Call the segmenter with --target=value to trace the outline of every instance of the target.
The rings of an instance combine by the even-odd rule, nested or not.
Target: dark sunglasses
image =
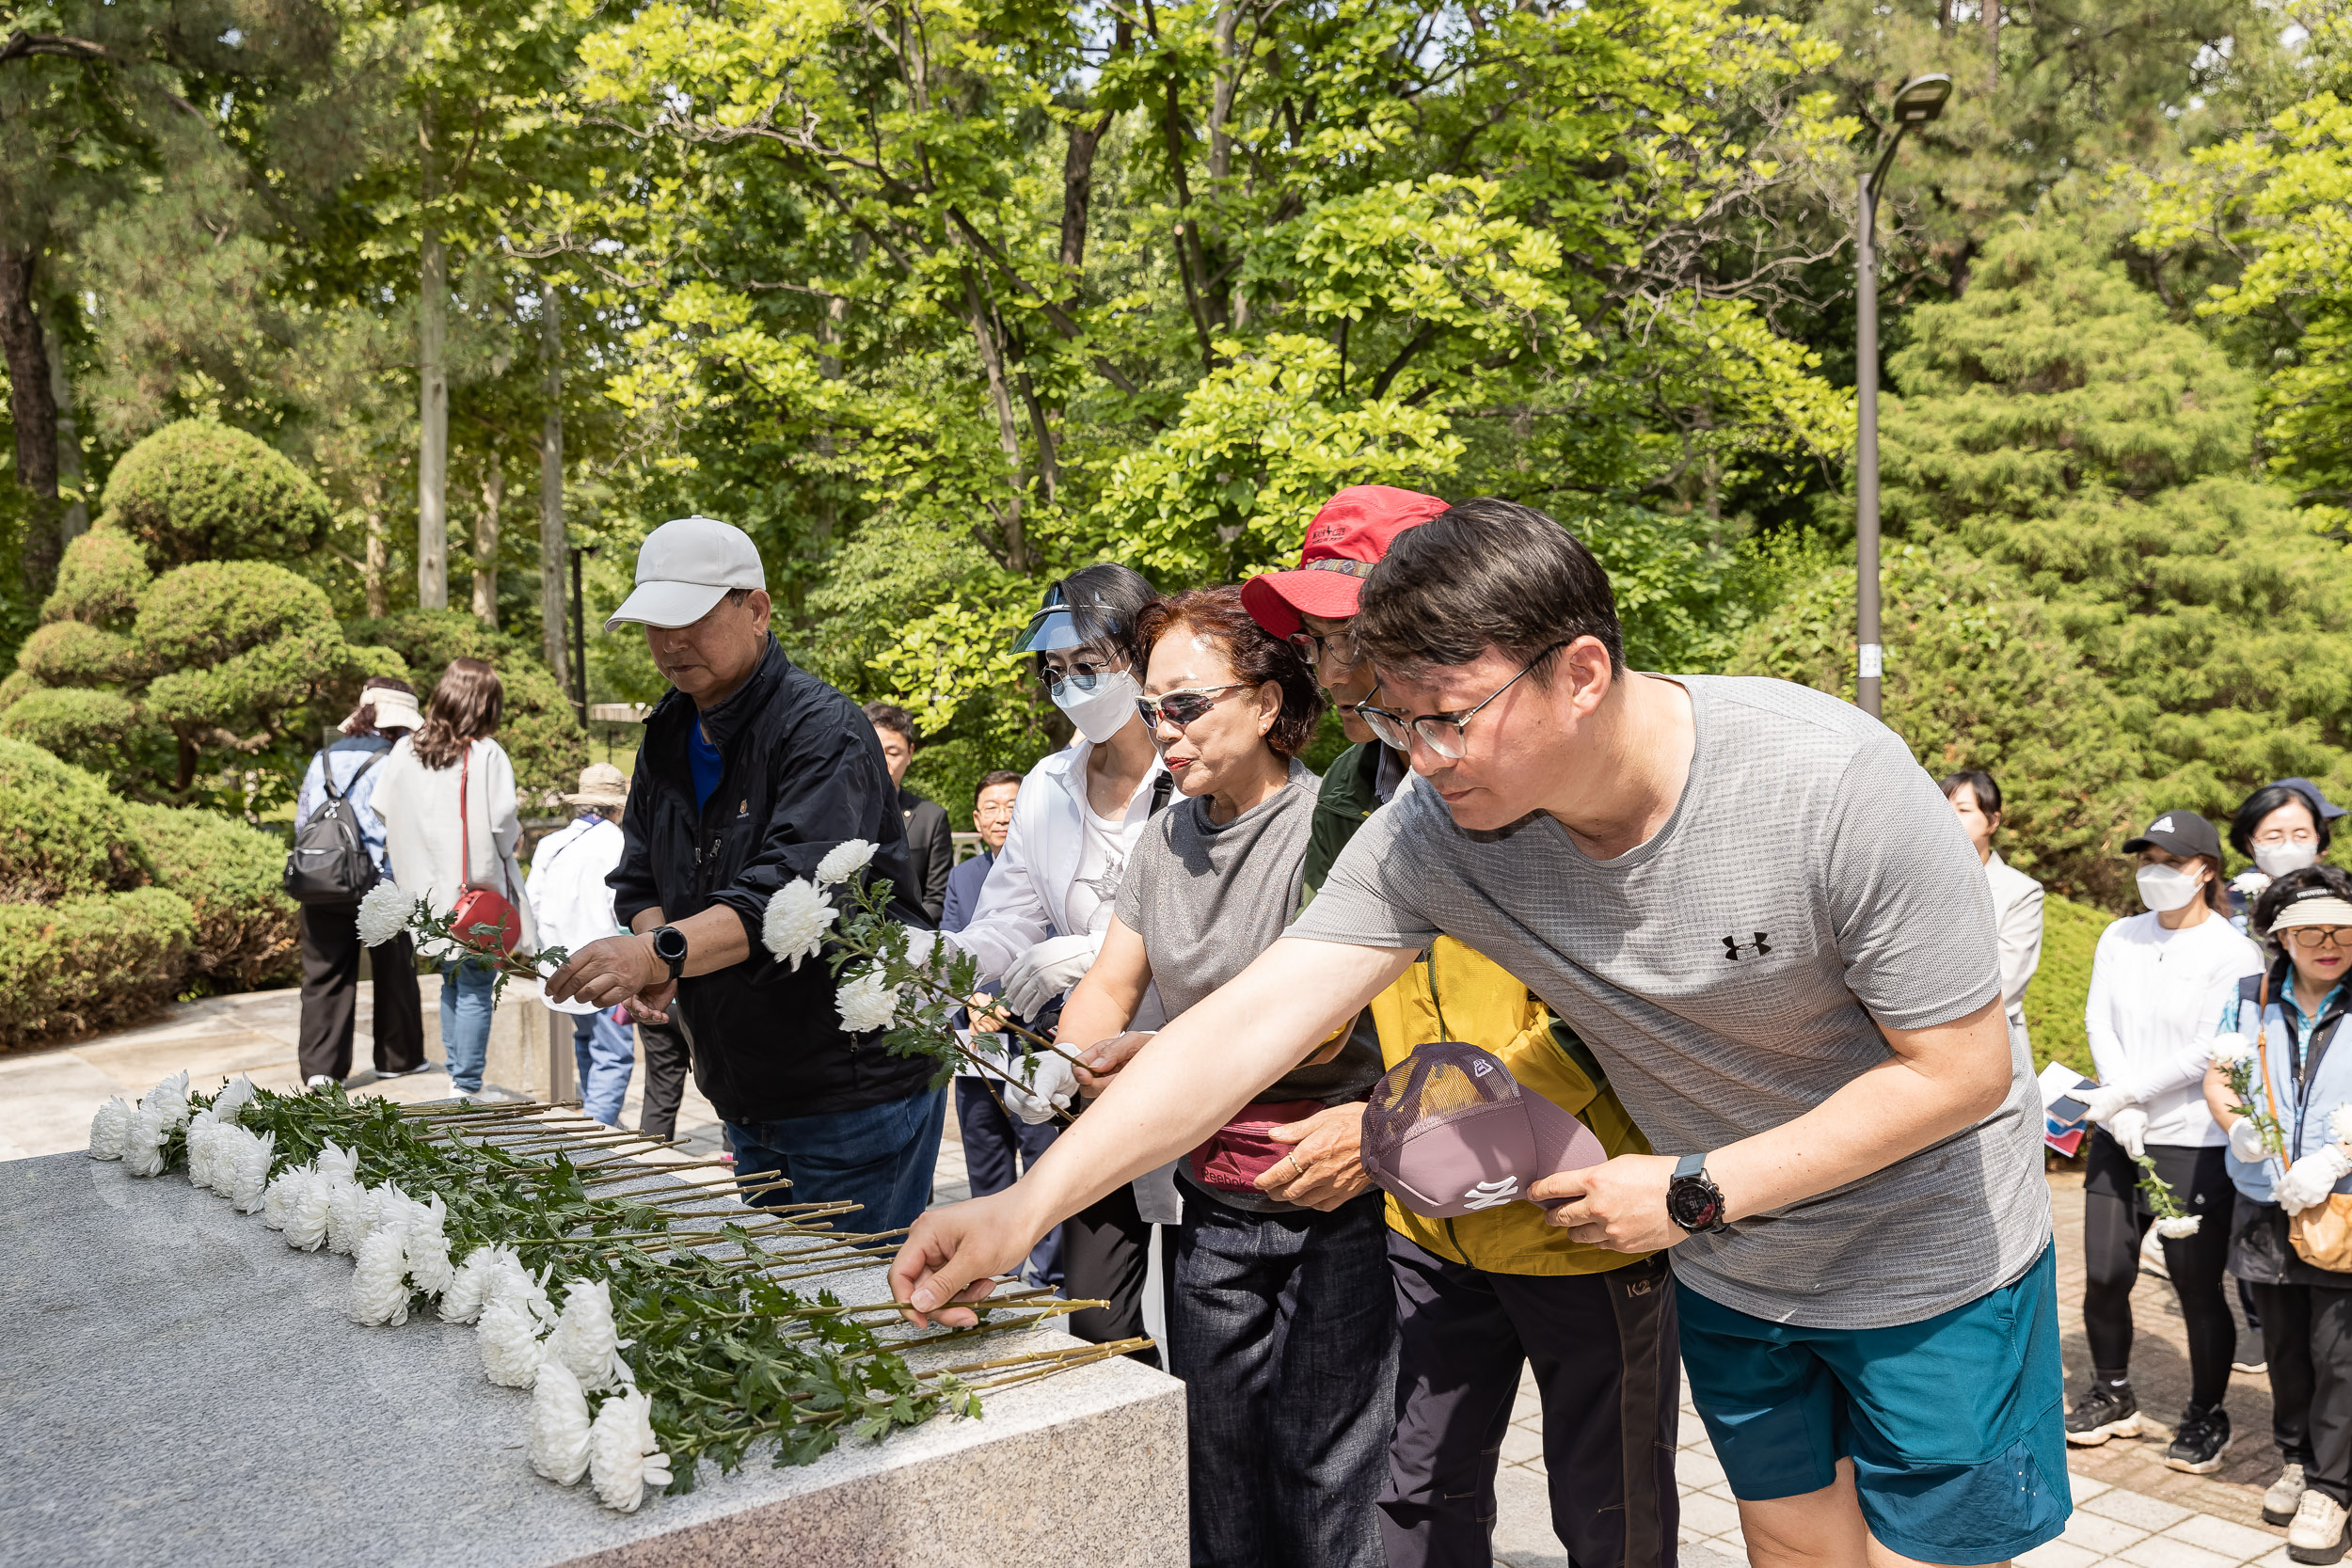
[[[1137,709],[1148,728],[1156,729],[1164,720],[1181,729],[1202,718],[1225,693],[1248,687],[1252,683],[1234,683],[1223,686],[1202,689],[1186,689],[1168,693],[1159,698],[1140,697],[1136,700]]]

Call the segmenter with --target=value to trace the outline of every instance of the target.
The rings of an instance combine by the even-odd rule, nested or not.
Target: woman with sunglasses
[[[2226,1164],[2236,1192],[2229,1231],[2229,1270],[2250,1287],[2259,1309],[2273,1401],[2273,1429],[2285,1468],[2263,1498],[2265,1521],[2289,1525],[2288,1555],[2298,1563],[2334,1563],[2345,1551],[2347,1505],[2352,1502],[2352,1273],[2309,1261],[2291,1241],[2289,1222],[2352,1190],[2352,1152],[2344,1143],[2352,1098],[2352,1053],[2330,1049],[2348,1001],[2344,982],[2352,963],[2352,876],[2329,865],[2284,871],[2254,901],[2251,925],[2277,942],[2278,956],[2265,971],[2222,987],[2215,1013],[2226,1045],[2252,1051],[2251,1082],[2244,1102],[2229,1085],[2229,1062],[2219,1049],[2202,1085],[2206,1105],[2227,1133]]]
[[[1267,1196],[1256,1180],[1290,1153],[1267,1131],[1363,1096],[1382,1070],[1375,1039],[1348,1027],[1317,1048],[1177,1167],[1186,1198],[1175,1253],[1170,1368],[1187,1386],[1193,1561],[1227,1568],[1377,1568],[1383,1560],[1376,1513],[1392,1418],[1395,1341],[1380,1195],[1371,1191],[1325,1212]],[[1147,609],[1137,627],[1148,659],[1141,713],[1183,796],[1148,831],[1128,868],[1100,959],[1069,999],[1060,1039],[1082,1046],[1081,1087],[1097,1093],[1146,1043],[1131,1027],[1154,986],[1171,1017],[1225,984],[1279,938],[1297,910],[1319,781],[1295,756],[1311,736],[1323,704],[1311,670],[1295,649],[1263,631],[1229,587],[1183,594]]]
[[[2084,1319],[2093,1383],[2065,1418],[2068,1443],[2087,1447],[2139,1433],[2140,1417],[2127,1373],[2135,1329],[2130,1300],[2154,1212],[2142,1183],[2144,1156],[2185,1212],[2206,1220],[2195,1234],[2160,1240],[2185,1324],[2191,1374],[2190,1399],[2164,1460],[2169,1467],[2201,1475],[2217,1469],[2232,1430],[2224,1408],[2237,1332],[2221,1286],[2229,1246],[2222,1219],[2231,1203],[2223,1138],[2200,1090],[2211,1047],[2213,998],[2217,989],[2262,968],[2255,945],[2231,926],[2221,879],[2221,842],[2214,825],[2193,811],[2169,811],[2122,847],[2139,858],[2135,879],[2148,912],[2114,922],[2097,942],[2086,1014],[2087,1032],[2100,1086],[2083,1096],[2094,1130],[2086,1142]]]
[[[1136,616],[1158,597],[1151,581],[1125,566],[1102,562],[1074,572],[1052,587],[1013,650],[1032,656],[1050,698],[1078,731],[1075,743],[1035,765],[1015,799],[1012,820],[966,926],[946,939],[977,958],[985,984],[1017,1016],[1047,1023],[1058,998],[1092,967],[1112,921],[1112,897],[1147,823],[1172,788],[1135,703],[1141,689],[1134,635]],[[1154,1225],[1174,1225],[1180,1209],[1171,1173],[1164,1169],[1111,1195],[1064,1224],[1060,1238],[1064,1291],[1072,1298],[1109,1302],[1070,1317],[1070,1332],[1095,1344],[1144,1335],[1143,1303]],[[992,1078],[989,1090],[1006,1109],[1035,1125],[1073,1102],[1077,1086],[1061,1056],[1038,1054],[1034,1093],[1025,1095]],[[1150,997],[1142,1008],[1144,1027],[1159,1022],[1158,1000]],[[1156,1351],[1136,1357],[1159,1365]]]

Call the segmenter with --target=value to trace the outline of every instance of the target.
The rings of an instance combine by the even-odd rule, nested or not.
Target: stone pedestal
[[[0,1164],[0,1242],[9,1261],[0,1310],[0,1565],[301,1564],[305,1568],[508,1568],[564,1563],[619,1565],[994,1565],[1029,1560],[1175,1567],[1186,1560],[1184,1393],[1171,1378],[1119,1359],[988,1396],[981,1419],[940,1419],[874,1444],[850,1443],[808,1467],[778,1469],[757,1457],[731,1477],[705,1465],[697,1493],[651,1498],[632,1516],[603,1510],[587,1486],[561,1489],[532,1474],[526,1458],[529,1396],[483,1378],[473,1330],[431,1320],[365,1328],[344,1318],[351,1260],[288,1250],[277,1233],[174,1174],[140,1181],[117,1165],[70,1154]],[[1035,1332],[1004,1339],[1005,1354],[1069,1340]],[[878,1270],[839,1279],[848,1291],[882,1292]]]

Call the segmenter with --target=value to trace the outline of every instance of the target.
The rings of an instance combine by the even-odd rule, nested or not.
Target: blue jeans
[[[978,1197],[1008,1190],[1054,1141],[1059,1129],[1054,1122],[1030,1125],[1008,1115],[987,1079],[961,1075],[954,1080],[957,1116],[972,1196]],[[1060,1261],[1061,1227],[1048,1231],[1030,1253],[1027,1273],[1032,1283],[1059,1290],[1064,1280]]]
[[[1381,1568],[1384,1559],[1377,1503],[1386,1482],[1394,1414],[1398,1339],[1381,1193],[1368,1193],[1330,1212],[1237,1211],[1186,1183],[1175,1258],[1169,1369],[1186,1385],[1192,1562],[1222,1568]]]
[[[469,958],[454,963],[444,962],[440,967],[442,981],[439,1003],[440,1036],[453,1087],[461,1094],[477,1094],[482,1087],[492,1020],[495,970],[481,960]]]
[[[578,1085],[585,1115],[608,1126],[617,1126],[635,1063],[634,1035],[631,1026],[614,1022],[612,1009],[575,1015],[575,1049]]]
[[[739,1180],[781,1174],[793,1183],[755,1195],[747,1201],[764,1205],[849,1201],[861,1205],[860,1212],[833,1222],[836,1228],[872,1233],[910,1227],[928,1205],[944,1126],[946,1089],[943,1086],[865,1109],[749,1124],[724,1123]]]

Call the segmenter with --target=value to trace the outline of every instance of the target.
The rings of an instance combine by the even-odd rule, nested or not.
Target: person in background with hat
[[[1581,1244],[1522,1201],[1440,1221],[1417,1214],[1389,1196],[1386,1243],[1400,1327],[1396,1428],[1379,1505],[1388,1568],[1487,1563],[1491,1559],[1501,1436],[1531,1359],[1540,1393],[1553,1529],[1574,1561],[1637,1567],[1674,1562],[1679,1513],[1674,1472],[1679,1394],[1676,1319],[1664,1259]],[[1360,485],[1340,490],[1309,524],[1299,569],[1256,576],[1243,585],[1243,603],[1259,625],[1307,657],[1354,743],[1325,771],[1302,877],[1311,892],[1358,829],[1412,776],[1406,755],[1379,741],[1355,708],[1374,694],[1375,673],[1350,633],[1363,578],[1399,533],[1445,511],[1442,499],[1389,486]],[[1494,1053],[1520,1085],[1587,1123],[1610,1155],[1650,1151],[1587,1048],[1520,980],[1455,939],[1441,936],[1372,1006],[1384,1068],[1396,1068],[1418,1045],[1462,1040]],[[1370,1182],[1359,1155],[1364,1105],[1353,1102],[1273,1132],[1294,1150],[1259,1182],[1271,1196],[1324,1211],[1355,1196]]]
[[[580,811],[574,821],[537,845],[524,890],[538,924],[540,943],[575,952],[619,931],[608,876],[621,863],[624,838],[619,826],[628,794],[628,781],[618,768],[607,764],[592,764],[580,773],[579,790],[561,797]],[[634,1066],[634,1044],[625,1006],[609,1007],[577,1001],[559,1002],[548,999],[549,1007],[573,1016],[578,1086],[583,1112],[596,1121],[617,1128]]]
[[[2223,1155],[2224,1137],[2201,1092],[2210,1051],[2216,990],[2261,971],[2260,952],[2229,923],[2219,835],[2208,819],[2191,811],[2167,812],[2122,848],[2138,856],[2137,886],[2148,911],[2110,924],[2097,943],[2086,1013],[2088,1037],[2100,1087],[2084,1097],[2093,1131],[2086,1145],[2084,1323],[2092,1364],[2092,1383],[2065,1417],[2068,1443],[2089,1447],[2139,1432],[2139,1411],[2127,1375],[2134,1333],[2130,1295],[2139,1275],[2141,1244],[2154,1219],[2137,1162],[2145,1154],[2184,1211],[2205,1221],[2193,1235],[2162,1239],[2166,1264],[2185,1321],[2191,1373],[2190,1399],[2164,1461],[2169,1467],[2201,1475],[2217,1469],[2232,1431],[2224,1402],[2237,1335],[2223,1291],[2232,1186]]]
[[[739,1180],[782,1174],[792,1181],[753,1201],[859,1203],[856,1229],[883,1232],[911,1223],[927,1204],[944,1120],[945,1090],[930,1086],[930,1062],[884,1051],[878,1037],[842,1031],[830,965],[774,961],[758,942],[769,899],[787,882],[812,876],[827,852],[851,839],[879,846],[864,875],[891,882],[893,916],[923,927],[894,790],[870,722],[850,698],[791,662],[770,629],[771,605],[758,551],[741,530],[698,515],[662,524],[640,549],[634,591],[606,624],[642,623],[654,661],[673,687],[647,716],[622,831],[624,856],[611,878],[616,918],[631,932],[587,943],[547,982],[550,1000],[627,1006],[634,1018],[680,1022],[697,1083],[723,1120]]]
[[[2352,1259],[2296,1242],[2293,1224],[2352,1190],[2352,1148],[2345,1146],[2352,1095],[2352,1053],[2329,1050],[2347,1007],[2345,978],[2352,967],[2352,876],[2330,865],[2284,870],[2253,902],[2253,928],[2275,941],[2279,954],[2264,973],[2223,984],[2216,1010],[2216,1058],[2202,1083],[2207,1107],[2227,1134],[2225,1160],[2236,1193],[2229,1231],[2231,1272],[2249,1288],[2258,1305],[2273,1402],[2273,1434],[2284,1464],[2262,1500],[2265,1522],[2289,1525],[2288,1556],[2300,1563],[2338,1562],[2346,1548],[2347,1504],[2352,1504]],[[2232,1088],[2222,1050],[2250,1053],[2254,1063],[2245,1101]]]
[[[2233,847],[2255,864],[2232,881],[2230,890],[2241,930],[2245,928],[2249,905],[2275,879],[2317,863],[2328,851],[2335,819],[2344,815],[2344,809],[2332,804],[2314,782],[2298,777],[2274,781],[2250,793],[2233,816],[2229,836]]]
[[[422,722],[412,687],[392,677],[373,676],[364,683],[358,705],[340,726],[340,737],[313,756],[298,791],[294,826],[296,834],[326,804],[328,784],[353,806],[366,849],[381,877],[390,875],[383,821],[374,808],[374,791],[384,761],[397,741]],[[340,1083],[351,1073],[361,949],[357,927],[358,904],[304,904],[301,908],[302,978],[298,1042],[299,1071],[307,1084]],[[370,962],[373,978],[373,1057],[376,1077],[387,1079],[424,1069],[421,998],[410,937],[405,932],[373,950]]]

